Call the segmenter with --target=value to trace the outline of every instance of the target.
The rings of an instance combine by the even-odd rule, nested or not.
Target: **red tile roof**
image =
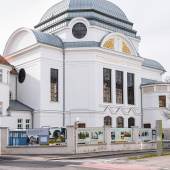
[[[5,58],[0,55],[0,64],[4,65],[11,66],[8,62],[9,61],[5,60]]]
[[[14,66],[11,65],[5,58],[0,55],[0,64],[9,66],[13,69],[9,72],[12,74],[17,75],[17,72]]]

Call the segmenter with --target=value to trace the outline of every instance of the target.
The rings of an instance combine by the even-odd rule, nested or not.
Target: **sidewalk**
[[[127,151],[111,152],[107,152],[89,153],[83,154],[65,155],[4,155],[0,156],[0,160],[11,160],[17,160],[21,159],[28,160],[35,160],[39,161],[50,160],[63,160],[80,159],[96,158],[109,157],[117,157],[132,156],[144,154],[150,153],[154,153],[157,151],[155,150],[140,150],[136,151]]]

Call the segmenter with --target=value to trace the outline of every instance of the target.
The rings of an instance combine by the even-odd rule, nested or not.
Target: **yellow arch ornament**
[[[114,49],[114,45],[115,47],[114,43],[114,39],[113,38],[108,40],[104,43],[103,47],[106,48],[110,49]]]
[[[126,54],[131,55],[131,52],[129,48],[125,42],[122,42],[122,52]]]

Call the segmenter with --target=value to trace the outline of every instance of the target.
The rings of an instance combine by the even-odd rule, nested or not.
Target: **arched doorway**
[[[105,118],[104,116],[104,126],[112,126],[112,118],[110,116],[106,116]]]
[[[131,116],[128,120],[128,128],[133,128],[131,127],[135,126],[135,119],[132,117]]]
[[[117,117],[116,124],[117,124],[117,128],[124,128],[124,118],[122,117]]]

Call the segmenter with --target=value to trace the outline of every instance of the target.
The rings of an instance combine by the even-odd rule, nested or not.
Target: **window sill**
[[[128,104],[129,107],[136,107],[136,104]]]
[[[111,102],[103,102],[104,105],[108,105],[109,104],[110,105],[114,103]]]
[[[61,102],[57,101],[48,101],[51,103],[59,104]]]

